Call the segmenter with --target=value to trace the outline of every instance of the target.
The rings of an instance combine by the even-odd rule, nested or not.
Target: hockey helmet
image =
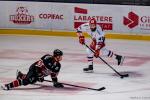
[[[93,24],[96,25],[96,23],[97,23],[95,18],[91,18],[93,19],[90,19],[89,24]]]
[[[62,56],[63,54],[63,52],[61,50],[57,49],[56,48],[53,52],[53,54],[55,57],[58,56]]]

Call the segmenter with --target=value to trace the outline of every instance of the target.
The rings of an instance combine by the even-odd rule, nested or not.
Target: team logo
[[[135,27],[139,24],[139,16],[133,12],[129,12],[128,15],[128,17],[123,17],[123,23],[124,25],[129,27],[131,29]]]
[[[16,14],[14,15],[10,15],[10,21],[16,24],[31,24],[29,23],[34,22],[34,16],[30,15],[29,16],[29,12],[27,8],[25,7],[18,7],[16,11]]]

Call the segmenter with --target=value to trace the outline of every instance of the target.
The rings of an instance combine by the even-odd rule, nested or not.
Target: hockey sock
[[[93,57],[87,57],[88,61],[88,65],[93,65]]]
[[[109,52],[107,56],[111,58],[112,57],[114,57],[114,53],[113,52],[109,50]]]
[[[9,89],[23,85],[22,84],[20,79],[18,80],[16,80],[10,83],[4,85]]]

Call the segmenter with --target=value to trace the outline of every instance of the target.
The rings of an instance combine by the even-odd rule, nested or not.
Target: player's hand
[[[105,43],[103,42],[99,42],[98,45],[98,49],[103,49],[101,48],[105,47]]]
[[[96,50],[95,51],[94,55],[96,58],[99,57],[100,53],[100,50],[98,49]]]
[[[85,45],[85,37],[83,36],[79,36],[79,43],[83,45],[84,43]]]
[[[62,83],[56,82],[54,82],[53,85],[54,87],[59,88],[63,88],[64,87]]]
[[[44,81],[44,77],[38,77],[38,79],[36,79],[40,82],[43,82]]]

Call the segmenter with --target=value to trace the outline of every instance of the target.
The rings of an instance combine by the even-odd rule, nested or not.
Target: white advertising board
[[[0,28],[2,29],[6,28],[25,29],[31,29],[52,30],[58,30],[71,31],[75,31],[75,28],[79,26],[79,25],[83,23],[88,22],[89,19],[93,17],[96,19],[98,24],[102,26],[103,29],[107,32],[128,33],[145,33],[150,34],[150,15],[149,11],[150,7],[146,6],[135,6],[115,5],[109,5],[91,4],[93,5],[87,4],[76,4],[60,3],[40,2],[28,2],[8,1],[0,1]]]

